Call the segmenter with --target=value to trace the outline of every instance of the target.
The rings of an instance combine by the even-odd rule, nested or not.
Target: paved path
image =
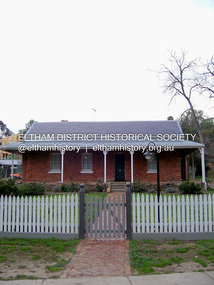
[[[105,277],[122,276],[130,276],[131,274],[129,259],[129,240],[102,240],[90,239],[86,239],[81,241],[76,251],[76,253],[73,257],[70,263],[60,278],[87,277],[96,277],[101,276]]]
[[[71,261],[62,275],[61,278],[86,277],[109,276],[130,276],[131,274],[129,256],[129,241],[123,238],[113,239],[104,239],[106,238],[99,239],[94,238],[82,240],[77,249],[76,252]],[[112,201],[114,197],[121,196],[122,198],[122,193],[112,193],[107,196],[107,198],[110,197]]]

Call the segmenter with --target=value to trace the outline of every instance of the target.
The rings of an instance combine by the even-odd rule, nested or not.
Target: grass
[[[66,260],[64,259],[62,259],[58,261],[57,262],[55,265],[48,265],[46,266],[46,270],[50,271],[51,272],[56,272],[60,271],[66,267],[66,266],[70,261],[70,259]]]
[[[102,198],[102,202],[106,196],[107,197],[109,193],[105,192],[96,192],[87,194],[89,196],[89,200],[92,195],[94,201],[95,199],[96,196],[99,200],[100,196]]]
[[[214,270],[214,240],[202,241],[195,241],[187,242],[174,240],[170,241],[163,241],[141,240],[142,241],[134,240],[129,241],[130,251],[130,262],[132,274],[135,275],[153,274],[162,273],[168,273],[173,272],[175,265],[179,270],[180,263],[193,262],[197,271],[203,270],[206,268],[210,270]]]
[[[40,276],[36,276],[25,274],[25,272],[28,272],[28,264],[34,264],[35,271],[35,275],[37,268],[44,267],[47,273],[58,272],[65,269],[66,265],[68,264],[78,245],[81,240],[70,240],[66,241],[54,239],[14,239],[2,238],[0,241],[0,264],[1,268],[8,268],[8,272],[13,268],[18,274],[15,279],[31,279],[40,278]],[[2,276],[3,276],[3,272],[1,270],[0,276],[0,280],[5,280]],[[14,279],[12,276],[6,280]]]

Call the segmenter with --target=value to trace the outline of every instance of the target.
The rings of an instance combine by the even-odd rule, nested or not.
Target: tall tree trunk
[[[186,97],[187,100],[189,104],[191,111],[194,125],[199,135],[201,143],[205,145],[205,140],[199,124],[199,123],[195,114],[195,112],[191,102],[189,99],[189,98]]]

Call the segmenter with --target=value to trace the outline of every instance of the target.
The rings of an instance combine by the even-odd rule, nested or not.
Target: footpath
[[[158,275],[139,276],[115,277],[102,277],[82,278],[60,279],[35,280],[27,280],[5,281],[0,281],[0,285],[60,285],[114,285],[112,284],[121,285],[214,285],[214,272],[194,272],[192,273],[181,273]]]

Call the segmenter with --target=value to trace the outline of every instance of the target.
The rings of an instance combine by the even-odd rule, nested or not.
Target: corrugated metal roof
[[[52,122],[34,123],[27,133],[26,140],[22,142],[13,143],[6,145],[0,147],[0,149],[14,152],[19,150],[19,146],[24,143],[27,146],[33,147],[36,143],[39,146],[80,146],[82,149],[86,147],[90,149],[95,145],[118,146],[118,145],[125,146],[146,146],[150,141],[154,141],[155,144],[163,147],[168,145],[178,149],[196,149],[204,146],[202,144],[188,140],[181,139],[157,140],[159,134],[165,134],[182,135],[183,133],[179,121],[167,120],[165,121],[128,121],[106,122],[69,122],[65,121],[61,122]],[[86,139],[71,140],[63,139],[57,140],[55,139],[58,134],[97,134],[98,136],[88,140]],[[106,140],[104,135],[110,134],[137,134],[151,135],[151,138],[143,139],[123,139],[123,137],[118,137],[114,140],[107,138]],[[43,139],[39,135],[50,136],[55,135],[48,140]]]
[[[60,122],[50,122],[34,123],[31,128],[26,135],[34,134],[32,135],[47,134],[80,134],[109,134],[130,134],[128,133],[136,134],[141,133],[146,134],[150,134],[154,136],[160,133],[177,134],[183,133],[179,122],[172,120],[168,120],[164,121],[129,121],[95,122],[66,122],[68,121]]]

